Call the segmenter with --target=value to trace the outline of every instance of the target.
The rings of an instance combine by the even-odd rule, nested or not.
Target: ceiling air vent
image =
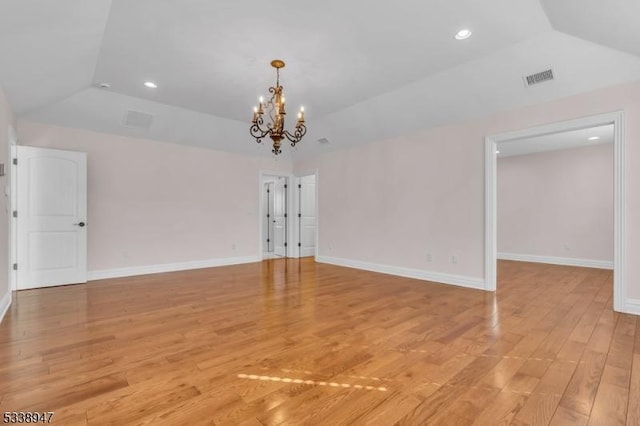
[[[153,115],[137,111],[128,110],[125,115],[123,125],[129,127],[147,129],[149,129],[152,123]]]
[[[553,69],[550,68],[544,71],[529,75],[523,77],[527,87],[548,81],[555,79]]]
[[[326,138],[321,138],[316,141],[320,143],[321,144],[328,144],[329,142],[330,141]]]

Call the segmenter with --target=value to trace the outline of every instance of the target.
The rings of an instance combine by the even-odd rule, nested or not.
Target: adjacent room
[[[640,425],[640,34],[638,1],[541,0],[348,2],[155,0],[0,0],[0,181],[5,195],[0,215],[0,414],[5,423],[103,424],[326,425]]]
[[[614,130],[612,124],[503,143],[498,145],[497,185],[498,259],[609,269],[613,269],[614,249],[614,149],[613,144]]]

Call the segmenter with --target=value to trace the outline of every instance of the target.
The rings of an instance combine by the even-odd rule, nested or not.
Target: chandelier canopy
[[[265,104],[264,97],[259,97],[259,105],[254,108],[253,120],[250,129],[250,134],[255,138],[257,143],[262,143],[262,139],[269,135],[273,142],[273,154],[277,155],[281,153],[281,141],[286,137],[291,143],[292,148],[302,140],[307,131],[305,124],[304,113],[304,107],[300,107],[295,128],[293,132],[284,129],[286,111],[285,110],[285,98],[283,95],[283,88],[279,82],[279,72],[286,64],[281,60],[274,60],[270,63],[276,70],[276,85],[269,88],[270,98]],[[265,112],[266,114],[267,123],[265,125]]]

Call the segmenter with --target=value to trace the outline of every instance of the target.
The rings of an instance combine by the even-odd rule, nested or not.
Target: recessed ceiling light
[[[148,88],[156,89],[158,87],[157,84],[151,81],[146,81],[145,83],[144,81],[144,86]]]
[[[598,140],[601,138],[599,136],[593,136],[591,137],[590,137],[587,139],[591,141]]]
[[[469,38],[472,34],[472,32],[468,29],[464,28],[466,29],[462,29],[456,33],[455,38],[458,40],[463,40]]]
[[[500,151],[498,150],[496,150],[496,154],[500,154]]]
[[[112,86],[109,83],[105,82],[100,82],[96,84],[99,88],[106,89],[110,88]]]

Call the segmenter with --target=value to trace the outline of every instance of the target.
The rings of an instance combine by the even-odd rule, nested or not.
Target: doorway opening
[[[613,125],[605,125],[521,140],[517,143],[505,142],[497,144],[497,251],[499,260],[507,260],[613,270]],[[498,281],[502,281],[498,270]]]
[[[290,232],[289,209],[290,191],[289,176],[281,174],[262,173],[260,179],[260,206],[259,210],[260,224],[260,239],[261,255],[262,259],[282,258],[290,256],[290,249],[289,240]]]
[[[627,281],[625,205],[626,199],[625,190],[626,186],[625,159],[626,146],[624,130],[624,112],[615,112],[512,132],[487,137],[485,141],[485,276],[485,290],[495,291],[497,287],[497,267],[498,249],[497,226],[497,151],[514,150],[523,149],[528,140],[600,127],[612,125],[614,154],[613,225],[613,260],[614,282],[613,294],[614,310],[621,312],[630,312],[627,305]]]

